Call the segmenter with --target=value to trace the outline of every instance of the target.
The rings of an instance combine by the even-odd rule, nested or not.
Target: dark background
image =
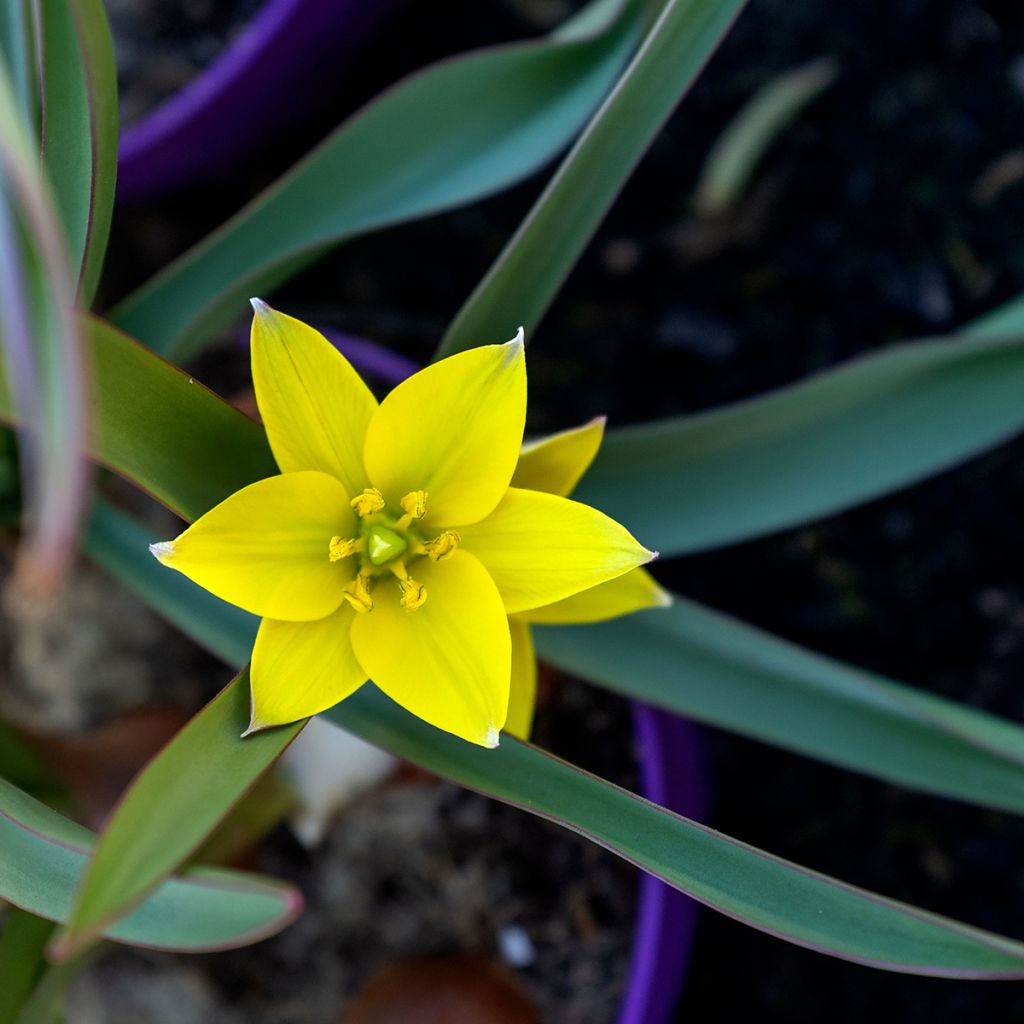
[[[761,392],[901,338],[941,334],[1024,290],[1024,24],[1016,4],[929,0],[845,4],[754,0],[637,171],[531,343],[531,428],[547,431],[607,412],[613,425],[701,409]],[[659,576],[680,591],[816,649],[892,677],[1019,720],[1024,714],[1024,606],[1021,583],[1022,445],[1019,441],[898,495],[798,531],[659,566]],[[729,834],[845,880],[1020,938],[1024,892],[1024,829],[1010,817],[904,791],[724,734],[707,734],[715,800],[710,822]],[[409,2],[332,91],[310,99],[308,112],[236,174],[175,197],[117,212],[106,294],[111,301],[225,217],[352,110],[403,73],[467,48],[536,34],[569,8],[557,3]],[[484,204],[348,244],[275,295],[276,304],[313,322],[353,331],[423,360],[525,212],[541,184],[537,179]],[[1021,986],[907,978],[834,961],[769,938],[710,912],[704,914],[679,1020],[862,1021],[870,1010],[908,1021],[1012,1020],[1024,1017]],[[839,60],[840,78],[774,145],[737,212],[714,228],[694,224],[691,195],[706,150],[742,102],[775,74],[825,54]],[[196,6],[187,17],[171,2],[150,3],[136,28],[144,50],[124,72],[138,110],[174,81],[145,82],[147,44],[201,63],[216,51],[217,33],[231,30],[226,5]],[[231,336],[197,366],[203,379],[244,378],[244,362]]]

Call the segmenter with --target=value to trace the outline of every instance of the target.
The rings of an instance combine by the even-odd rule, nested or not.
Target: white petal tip
[[[163,563],[173,555],[175,550],[175,546],[173,541],[153,543],[149,547],[150,553],[159,561]]]
[[[499,730],[492,724],[491,724],[485,738],[484,743],[485,746],[492,749],[498,747],[500,736]]]
[[[646,549],[648,554],[647,563],[656,561],[660,556],[660,551]]]
[[[656,607],[660,607],[664,608],[669,607],[674,603],[673,595],[665,589],[659,588],[657,595],[657,602]]]
[[[269,724],[258,721],[254,718],[250,723],[246,730],[241,734],[240,738],[244,739],[254,734],[264,730],[270,727]]]
[[[251,297],[249,300],[255,314],[267,314],[272,311],[270,306],[263,300],[257,297]]]
[[[523,326],[520,326],[517,331],[515,336],[507,344],[516,352],[521,351],[525,344],[525,334]]]

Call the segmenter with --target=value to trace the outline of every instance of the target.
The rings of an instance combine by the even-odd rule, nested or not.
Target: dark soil
[[[532,343],[532,428],[542,431],[607,411],[615,424],[701,409],[764,391],[900,338],[945,332],[1024,289],[1024,181],[1019,174],[1024,93],[1024,22],[1015,4],[969,0],[905,0],[851,4],[755,0],[649,154]],[[812,527],[660,567],[662,578],[683,592],[819,650],[907,682],[1020,720],[1024,711],[1024,595],[1020,512],[1024,498],[1024,446],[1018,441],[925,484]],[[732,835],[871,889],[1019,937],[1024,891],[1024,828],[1017,819],[907,792],[716,732],[711,737],[716,794],[712,823]],[[1024,1016],[1024,992],[1018,986],[905,978],[825,959],[708,913],[704,917],[679,1020],[857,1021],[882,1008],[901,1021],[1011,1020]],[[348,329],[423,359],[528,207],[539,186],[534,182],[480,206],[350,244],[280,292],[276,304],[308,319]],[[826,54],[839,59],[840,79],[774,147],[731,225],[697,238],[688,205],[702,155],[743,99],[774,74]],[[111,298],[238,204],[328,124],[323,115],[302,125],[259,169],[155,208],[118,214]],[[487,20],[469,0],[410,7],[388,34],[406,45],[379,46],[333,110],[346,111],[388,79],[445,53],[537,30],[509,5]],[[229,345],[219,360],[239,358]]]

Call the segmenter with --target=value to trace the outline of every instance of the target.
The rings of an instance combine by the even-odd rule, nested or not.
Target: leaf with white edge
[[[538,170],[570,142],[617,79],[642,30],[643,0],[596,0],[576,19],[573,31],[557,32],[546,40],[495,47],[435,64],[390,88],[332,134],[292,170],[209,237],[116,307],[110,315],[118,324],[162,354],[181,361],[238,314],[247,296],[267,293],[337,243],[354,236],[460,206],[507,188]]]
[[[54,947],[62,958],[78,954],[107,929],[117,938],[115,922],[139,903],[197,850],[256,781],[264,774],[302,728],[304,722],[242,738],[250,717],[248,672],[242,673],[201,711],[145,767],[122,798],[100,840],[77,893],[64,930],[57,937]]]
[[[113,941],[159,949],[197,952],[245,946],[275,933],[289,924],[301,909],[302,898],[294,888],[271,879],[239,872],[204,868],[191,870],[166,882],[138,909],[109,928],[105,934]],[[0,898],[45,919],[60,922],[68,918],[75,890],[88,864],[95,839],[94,835],[0,779]]]
[[[523,324],[529,337],[630,174],[677,103],[689,89],[743,7],[746,0],[667,0],[631,61],[516,232],[450,326],[437,351],[438,357],[501,338]]]

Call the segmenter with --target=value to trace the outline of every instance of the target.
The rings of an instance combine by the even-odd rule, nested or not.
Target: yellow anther
[[[371,611],[373,607],[373,601],[369,590],[368,577],[361,573],[346,587],[343,595],[346,601],[354,608],[356,612],[363,613]]]
[[[427,493],[422,490],[417,490],[409,493],[402,498],[400,503],[402,508],[411,519],[416,520],[422,519],[426,513],[426,505]]]
[[[460,537],[458,533],[450,530],[446,530],[433,540],[425,543],[423,548],[427,555],[435,562],[448,558],[458,547],[460,543]]]
[[[400,604],[402,608],[408,613],[414,612],[422,606],[427,599],[427,591],[425,587],[411,577],[407,576],[399,581],[401,592]]]
[[[364,546],[362,542],[358,540],[343,538],[339,536],[331,537],[329,545],[329,558],[332,563],[348,557],[354,554]]]
[[[385,504],[383,496],[377,488],[367,488],[358,496],[350,501],[351,506],[359,517],[364,517],[384,508]]]

